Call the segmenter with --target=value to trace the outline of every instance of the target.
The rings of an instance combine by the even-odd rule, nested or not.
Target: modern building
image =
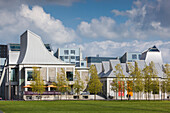
[[[7,45],[0,45],[0,78],[1,78],[4,67],[5,62],[7,58]],[[4,93],[4,89],[3,91],[5,84],[3,81],[3,86],[4,87],[0,88],[0,97],[2,97]]]
[[[82,53],[80,48],[58,48],[55,54],[53,55],[55,56],[63,61],[67,63],[75,64],[77,68],[78,67],[87,67],[87,64],[86,59],[85,61],[82,57]]]
[[[89,66],[97,63],[98,65],[98,63],[102,63],[104,61],[115,60],[119,58],[117,57],[101,57],[98,55],[95,56],[97,57],[91,57],[93,56],[86,57],[88,67],[91,67]]]
[[[0,76],[1,76],[3,68],[4,68],[4,63],[7,57],[7,45],[0,45]]]
[[[98,76],[99,74],[100,79],[103,84],[103,91],[101,95],[105,97],[105,98],[109,98],[111,95],[114,99],[118,98],[119,99],[121,98],[120,89],[116,94],[116,92],[111,90],[112,86],[110,85],[112,84],[114,79],[116,79],[116,76],[114,72],[116,71],[115,66],[118,64],[120,64],[123,71],[123,73],[125,76],[124,80],[123,81],[125,85],[127,85],[127,81],[130,75],[129,72],[130,69],[128,60],[135,60],[138,64],[138,68],[139,66],[140,70],[143,70],[145,66],[149,64],[152,60],[154,62],[156,71],[157,71],[158,80],[161,81],[165,79],[164,76],[164,67],[162,58],[160,50],[157,49],[156,46],[153,46],[153,47],[141,53],[131,53],[129,54],[128,52],[123,55],[123,57],[127,58],[124,61],[126,62],[121,63],[119,59],[115,59],[107,61],[104,61],[94,64],[97,70]],[[167,93],[165,93],[161,92],[160,87],[159,90],[158,94],[156,94],[156,99],[166,98],[167,97]],[[123,99],[127,99],[126,94],[127,96],[127,91],[124,89],[122,94],[123,98]],[[137,98],[137,94],[134,92],[132,92],[132,99]],[[144,92],[141,92],[141,99],[145,99],[146,94],[145,96]],[[130,61],[132,65],[134,65],[134,61]],[[153,94],[150,94],[151,98],[152,100],[153,98]],[[160,85],[158,86],[161,86],[161,84],[159,83]],[[132,56],[135,55],[135,57]],[[165,97],[162,97],[163,96]]]
[[[15,99],[30,99],[35,98],[33,99],[39,98],[29,91],[29,88],[28,88],[24,86],[28,86],[33,82],[32,79],[33,67],[37,67],[40,71],[40,77],[41,75],[46,86],[48,86],[52,84],[52,82],[56,82],[57,73],[61,74],[61,69],[63,68],[69,81],[69,86],[70,84],[71,88],[74,83],[75,65],[75,64],[66,63],[61,60],[56,58],[51,52],[49,45],[44,45],[41,39],[41,37],[32,32],[28,30],[22,34],[20,40],[20,44],[9,44],[7,53],[8,55],[7,60],[5,60],[5,67],[3,70],[2,75],[0,79],[0,87],[5,91],[2,95],[3,99],[10,99],[8,100]],[[52,98],[51,94],[54,95],[54,92],[51,93],[50,88],[45,89],[47,90],[43,94],[42,99],[48,99]],[[85,70],[78,70],[79,73],[83,80],[88,77],[88,70],[83,69]],[[87,84],[85,80],[85,87],[86,85]]]
[[[131,52],[126,52],[121,58],[120,56],[120,61],[121,63],[134,62],[141,59],[141,54],[143,53]]]

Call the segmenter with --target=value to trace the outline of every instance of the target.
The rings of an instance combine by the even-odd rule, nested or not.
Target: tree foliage
[[[33,67],[33,76],[32,74],[33,78],[33,81],[31,83],[33,93],[34,92],[38,92],[36,93],[41,94],[45,91],[44,82],[41,76],[40,77],[40,73],[39,68],[35,67]]]
[[[104,85],[100,82],[97,72],[96,68],[93,64],[92,66],[91,64],[89,72],[91,75],[88,85],[88,91],[89,89],[90,93],[94,93],[95,95],[95,100],[96,98],[96,94],[100,92],[102,92],[102,85]]]
[[[68,92],[70,89],[69,84],[68,86],[68,81],[66,77],[65,71],[62,67],[61,69],[61,73],[57,73],[57,82],[56,86],[58,87],[56,87],[59,92],[64,93]]]
[[[160,84],[156,84],[156,85],[157,86],[153,86],[155,85],[155,83],[158,83],[156,82],[157,80],[157,73],[154,62],[152,60],[149,65],[148,67],[147,64],[143,70],[144,78],[144,89],[145,93],[148,93],[148,96],[146,96],[146,100],[148,98],[149,99],[150,98],[149,95],[151,92],[152,91],[154,90],[152,89],[156,90],[155,89],[156,88],[158,88],[157,85],[159,85]],[[154,87],[155,87],[155,88],[152,88]]]
[[[169,64],[165,64],[165,92],[170,92],[170,65]]]
[[[123,93],[125,89],[125,85],[124,81],[125,75],[124,76],[122,68],[120,64],[117,64],[115,67],[115,71],[114,72],[116,76],[117,80],[116,78],[117,82],[116,80],[117,83],[115,84],[116,88],[118,87],[119,92],[120,90],[121,96],[121,101],[122,99],[122,93]]]
[[[84,83],[81,79],[79,72],[76,70],[75,71],[75,79],[73,87],[75,92],[75,94],[76,92],[78,96],[79,95],[81,90],[82,92],[84,88]]]

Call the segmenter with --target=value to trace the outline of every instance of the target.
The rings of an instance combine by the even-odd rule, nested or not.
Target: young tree
[[[112,88],[111,86],[111,90],[113,90],[114,91],[116,96],[116,101],[117,99],[117,94],[119,86],[117,79],[116,77],[114,80],[113,78],[113,82],[111,84]]]
[[[149,94],[151,91],[151,80],[152,78],[149,73],[149,66],[145,65],[145,68],[142,70],[144,75],[144,91],[146,96],[146,100],[147,100],[147,96],[149,99]],[[148,93],[148,97],[146,94]]]
[[[150,98],[149,95],[150,92],[154,90],[153,89],[155,90],[155,88],[152,88],[157,86],[153,86],[155,83],[158,83],[153,81],[157,79],[157,72],[155,68],[155,65],[153,61],[151,61],[148,67],[147,64],[144,69],[143,69],[145,85],[144,84],[145,88],[145,92],[149,93],[148,94],[148,100]],[[147,97],[146,98],[147,100]]]
[[[56,87],[59,92],[61,92],[61,95],[59,96],[62,96],[62,93],[66,93],[69,89],[68,82],[66,77],[65,72],[63,68],[61,68],[61,73],[57,73],[57,85],[56,83],[57,87]],[[60,98],[61,100],[61,97]]]
[[[141,94],[138,94],[143,91],[144,84],[143,83],[143,77],[141,71],[138,66],[138,64],[139,63],[135,62],[135,66],[134,73],[135,77],[134,84],[134,89],[136,93],[137,91],[138,95],[139,96],[137,96],[139,100],[140,95]]]
[[[102,85],[104,85],[100,82],[97,72],[96,68],[93,64],[92,66],[91,64],[89,72],[91,75],[90,82],[89,80],[88,87],[88,91],[89,89],[90,93],[94,93],[95,95],[94,99],[96,100],[96,94],[100,92],[102,92]]]
[[[45,90],[44,83],[44,82],[41,76],[40,77],[40,72],[37,67],[33,67],[33,80],[31,84],[32,88],[32,91],[35,92],[36,92],[41,95]],[[40,97],[41,99],[41,96]]]
[[[136,78],[135,71],[135,67],[131,64],[133,63],[128,63],[129,71],[129,75],[128,79],[129,79],[127,82],[127,87],[126,88],[128,95],[128,101],[131,95],[132,96],[131,94],[130,96],[130,92],[133,92],[131,91],[135,92],[135,83],[134,85],[135,81],[135,76]],[[135,98],[135,93],[134,95],[134,100]]]
[[[122,68],[120,64],[117,64],[115,67],[116,71],[114,71],[114,72],[116,76],[119,87],[119,90],[121,94],[121,101],[122,99],[122,94],[124,91],[125,87],[123,86],[125,86],[124,82],[125,74],[124,76]]]
[[[153,61],[151,61],[149,65],[150,69],[150,74],[152,78],[151,81],[151,91],[153,92],[154,96],[154,101],[155,99],[155,94],[158,94],[159,90],[159,83],[157,73],[157,69],[156,71],[155,65]]]
[[[170,92],[170,65],[169,64],[165,64],[165,91],[166,93]]]
[[[154,97],[154,101],[155,99],[155,94],[159,94],[159,82],[158,78],[153,78],[152,85],[152,89]]]
[[[82,92],[84,88],[84,83],[81,79],[79,72],[76,70],[75,71],[75,81],[73,82],[75,82],[73,86],[74,90],[77,94],[78,95],[79,95],[81,90]]]

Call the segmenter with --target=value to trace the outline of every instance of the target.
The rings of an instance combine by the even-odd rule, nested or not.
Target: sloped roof
[[[120,64],[120,60],[110,60],[112,70],[115,71],[115,66],[118,64]]]
[[[64,62],[59,59],[58,59],[51,54],[50,53],[46,48],[44,45],[44,44],[41,39],[40,36],[39,36],[28,30],[22,34],[21,37],[20,41],[21,43],[21,48],[19,57],[18,62],[18,64],[68,64]]]
[[[97,72],[97,74],[101,73],[102,71],[102,63],[98,63],[94,64],[96,68]]]
[[[103,68],[104,70],[103,69],[104,73],[107,73],[110,69],[110,65],[109,61],[102,61]]]

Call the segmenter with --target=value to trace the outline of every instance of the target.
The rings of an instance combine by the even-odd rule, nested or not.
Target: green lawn
[[[0,101],[0,110],[6,113],[57,113],[73,113],[80,112],[85,113],[83,112],[90,113],[88,112],[93,113],[95,112],[100,113],[106,112],[105,113],[111,112],[110,113],[116,112],[121,113],[119,112],[132,113],[158,113],[156,112],[165,113],[170,113],[170,101]]]

